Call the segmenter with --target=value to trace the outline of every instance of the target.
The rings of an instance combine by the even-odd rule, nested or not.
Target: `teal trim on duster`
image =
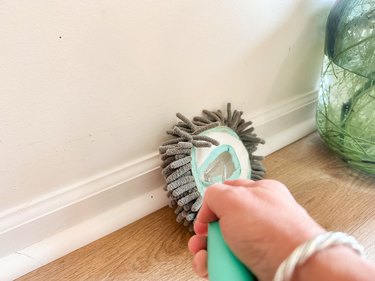
[[[241,174],[241,167],[240,162],[236,153],[232,146],[227,144],[222,144],[224,145],[220,145],[214,149],[200,167],[197,167],[197,163],[196,158],[197,148],[193,146],[191,155],[192,159],[191,163],[192,165],[192,173],[195,179],[197,186],[199,192],[203,195],[207,187],[213,184],[213,182],[216,183],[222,182],[222,177],[216,176],[213,181],[208,182],[203,179],[202,176],[206,170],[217,158],[221,153],[227,152],[231,155],[231,159],[233,163],[234,167],[234,171],[228,180],[238,179]],[[232,136],[241,141],[239,137],[234,131],[227,127],[223,126],[220,126],[207,130],[198,135],[206,135],[210,132],[219,132],[226,133]],[[248,175],[248,178],[251,178],[251,168]],[[249,165],[250,168],[250,162]]]

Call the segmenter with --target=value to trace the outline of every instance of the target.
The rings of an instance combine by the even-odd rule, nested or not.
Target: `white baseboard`
[[[49,196],[0,214],[0,280],[12,280],[25,274],[45,264],[108,234],[142,217],[159,209],[167,204],[165,193],[162,189],[164,182],[158,167],[160,163],[158,153],[146,156],[133,163],[128,163],[119,169],[99,175],[95,178],[67,188]],[[253,120],[257,134],[266,140],[266,144],[256,152],[260,155],[267,155],[291,143],[315,130],[314,120],[317,95],[317,91],[313,91],[253,115],[244,116],[246,120]]]

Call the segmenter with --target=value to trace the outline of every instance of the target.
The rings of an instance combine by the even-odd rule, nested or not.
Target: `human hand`
[[[326,231],[317,224],[295,200],[286,187],[278,181],[270,180],[253,181],[240,179],[232,181],[226,181],[222,184],[215,184],[206,190],[202,207],[198,214],[194,227],[196,235],[191,238],[188,245],[190,250],[194,255],[193,264],[194,271],[201,277],[207,277],[207,231],[209,222],[219,220],[220,227],[225,241],[234,253],[257,277],[261,281],[272,280],[278,266],[297,246],[321,233]]]

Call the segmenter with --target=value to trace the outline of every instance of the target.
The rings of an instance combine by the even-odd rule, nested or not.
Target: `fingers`
[[[207,247],[207,236],[203,235],[196,235],[191,237],[188,243],[188,247],[190,251],[194,254],[195,254],[201,250],[205,250]]]
[[[207,266],[207,252],[206,250],[202,250],[198,252],[197,252],[194,257],[193,260],[193,269],[197,275],[201,277],[206,278],[208,277]]]
[[[215,184],[207,188],[204,195],[204,200],[200,210],[197,216],[196,222],[198,222],[202,224],[206,224],[211,222],[216,221],[222,217],[226,209],[228,209],[228,204],[229,196],[231,192],[228,193],[229,190],[235,186],[250,187],[257,183],[251,180],[240,179],[238,180],[228,181],[224,182],[229,184]],[[199,227],[197,230],[200,231]]]
[[[194,224],[194,232],[199,235],[207,235],[208,229],[208,224],[206,223],[201,223],[201,222],[197,220]]]
[[[222,192],[227,187],[223,184],[216,184],[207,188],[204,195],[204,200],[200,210],[197,216],[197,222],[201,223],[206,224],[210,222],[215,221],[219,219],[221,214],[220,210],[220,206],[222,203]]]
[[[208,206],[210,205],[207,200],[208,195],[210,188],[205,192],[205,199],[198,213],[197,218],[195,224],[199,223],[202,224],[206,224],[210,222],[218,220],[218,216],[212,210],[212,206]]]

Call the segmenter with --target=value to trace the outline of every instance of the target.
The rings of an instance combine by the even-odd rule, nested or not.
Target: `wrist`
[[[351,249],[349,247],[342,245],[337,245],[318,252],[309,258],[305,263],[300,266],[296,267],[291,281],[330,280],[334,281],[337,280],[343,281],[356,280],[371,280],[375,273],[373,268],[363,259]]]
[[[276,272],[277,267],[286,259],[290,256],[297,247],[318,236],[327,232],[327,231],[320,226],[314,223],[307,227],[305,225],[301,226],[301,229],[290,234],[286,237],[284,237],[282,241],[279,241],[279,245],[282,245],[280,251],[280,256],[278,256],[278,261],[275,270]]]
[[[359,257],[363,255],[363,248],[353,236],[340,232],[329,232],[319,235],[297,247],[289,257],[284,260],[277,270],[273,280],[276,281],[291,281],[295,274],[298,281],[300,278],[301,280],[308,281],[307,277],[314,276],[314,280],[320,277],[329,280],[352,280],[351,278],[347,279],[342,279],[345,277],[352,277],[353,271],[349,270],[355,268],[353,265],[360,265],[360,269],[365,266],[364,261]],[[295,272],[299,268],[304,274],[299,274],[300,276]],[[344,251],[344,253],[338,254],[337,251]],[[342,248],[337,248],[337,246],[346,246]],[[331,248],[335,249],[339,249],[334,252]]]

